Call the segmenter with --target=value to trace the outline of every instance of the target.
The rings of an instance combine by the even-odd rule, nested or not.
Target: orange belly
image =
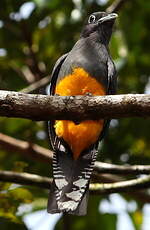
[[[67,142],[71,149],[73,153],[74,159],[77,159],[80,154],[83,150],[88,148],[91,144],[94,144],[97,140],[103,128],[103,120],[93,121],[94,120],[89,120],[83,121],[78,124],[76,124],[72,121],[64,120],[59,120],[55,122],[55,131],[57,135],[58,136],[62,138]],[[79,95],[83,95],[87,93],[91,93],[93,95],[105,95],[105,91],[101,84],[95,79],[91,77],[90,76],[84,69],[80,68],[75,68],[72,73],[73,74],[68,75],[65,77],[57,84],[55,93],[62,96]]]

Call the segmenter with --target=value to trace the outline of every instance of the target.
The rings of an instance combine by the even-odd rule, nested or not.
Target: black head
[[[115,19],[119,16],[115,13],[98,12],[94,12],[96,13],[91,14],[88,19],[87,19],[82,32],[81,35],[81,37],[89,37],[91,36],[94,40],[94,38],[99,41],[103,43],[108,44],[112,33],[113,23],[114,25]]]

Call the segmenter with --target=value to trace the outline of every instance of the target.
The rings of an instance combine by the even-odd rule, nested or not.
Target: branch
[[[94,183],[114,183],[119,182],[125,180],[125,178],[123,177],[118,176],[114,175],[113,176],[110,174],[100,174],[94,171],[92,175],[91,182]],[[150,195],[144,190],[134,190],[136,191],[131,191],[127,192],[127,194],[133,197],[134,197],[134,199],[143,203],[149,203],[150,201]]]
[[[96,162],[95,164],[95,168],[94,168],[96,172],[101,173],[119,174],[120,176],[120,174],[124,175],[127,174],[131,175],[146,174],[150,174],[150,165],[141,165],[125,166],[112,164],[101,162]]]
[[[35,159],[34,160],[41,160],[47,163],[49,163],[52,159],[52,155],[53,153],[49,150],[47,149],[34,144],[19,140],[16,139],[0,133],[0,144],[2,148],[9,150],[13,153],[15,151],[20,154],[22,154],[26,157],[30,157]],[[92,181],[95,182],[104,182],[108,183],[117,182],[123,178],[118,177],[109,175],[107,173],[119,173],[119,172],[125,174],[126,172],[126,167],[127,167],[127,172],[129,172],[133,175],[134,173],[135,175],[135,169],[137,174],[145,173],[145,174],[150,172],[149,170],[150,166],[126,166],[121,166],[113,165],[101,162],[96,162],[95,167],[95,171],[92,176]],[[136,191],[134,192],[130,192],[130,195],[132,195],[136,198],[142,202],[150,202],[150,197],[144,192],[140,191]],[[101,173],[105,173],[107,174],[105,175],[99,173]],[[115,171],[118,170],[119,167],[119,171]],[[130,171],[129,170],[130,167]]]
[[[32,34],[30,30],[28,28],[27,24],[23,19],[20,23],[21,28],[20,26],[20,28],[23,36],[23,39],[26,43],[28,47],[28,49],[29,53],[28,51],[26,54],[28,57],[26,61],[27,64],[30,70],[33,74],[35,76],[35,80],[38,80],[45,76],[45,73],[41,71],[39,67],[39,63],[37,59],[36,53],[34,51],[33,47]]]
[[[4,171],[0,170],[0,181],[5,182],[10,182],[19,184],[24,185],[29,185],[47,189],[50,188],[51,182],[52,184],[52,179],[46,178],[48,177],[43,177],[35,174],[23,173],[19,173],[11,171]]]
[[[66,97],[56,96],[51,96],[28,94],[6,91],[0,90],[0,116],[11,117],[16,117],[25,118],[33,120],[64,120],[72,120],[73,117],[77,120],[108,118],[130,117],[137,116],[142,117],[146,117],[150,116],[150,95],[138,94],[115,95],[99,96],[70,96]]]
[[[90,192],[93,194],[104,194],[120,192],[128,192],[132,189],[133,190],[140,189],[144,189],[150,187],[150,176],[144,176],[146,177],[131,180],[119,182],[112,183],[96,184],[90,184]],[[53,180],[46,177],[39,176],[34,174],[24,173],[20,173],[9,171],[4,171],[0,170],[0,181],[7,182],[18,183],[18,184],[35,186],[38,187],[48,189],[50,188],[52,181]]]
[[[128,192],[132,190],[141,189],[145,189],[150,187],[150,176],[144,176],[144,177],[136,179],[129,180],[125,181],[118,182],[107,184],[109,183],[103,184],[98,183],[92,184],[90,184],[90,190],[95,193],[100,194],[107,193],[124,192]]]
[[[33,158],[37,160],[43,161],[49,163],[52,161],[53,152],[47,149],[35,144],[28,142],[27,142],[13,138],[4,134],[0,133],[0,146],[7,150],[10,150],[12,152],[18,152],[19,154],[23,154],[24,156]]]
[[[35,159],[33,160],[38,160],[43,161],[47,163],[50,163],[52,160],[53,152],[48,149],[47,149],[36,144],[20,140],[14,138],[1,133],[0,134],[0,145],[3,149],[14,151],[20,154],[22,154],[26,157],[29,157]],[[120,174],[124,175],[127,174],[133,175],[144,174],[150,174],[150,165],[141,165],[125,166],[112,164],[101,162],[96,161],[95,164],[94,170],[98,173],[101,174]]]
[[[125,2],[126,4],[127,0],[116,0],[112,3],[113,4],[109,6],[106,10],[106,12],[110,13],[114,12],[118,12],[122,7],[124,4]]]
[[[20,92],[25,93],[30,93],[35,91],[47,85],[50,81],[50,76],[47,76],[41,79],[42,80],[36,81],[36,82],[21,90]]]

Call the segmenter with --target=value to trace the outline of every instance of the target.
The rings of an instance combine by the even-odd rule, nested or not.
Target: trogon
[[[49,122],[49,134],[52,147],[54,151],[53,160],[53,177],[54,179],[51,188],[48,204],[48,213],[57,213],[62,212],[77,215],[85,215],[87,211],[88,191],[89,183],[97,153],[98,143],[103,137],[109,122],[110,121],[101,119],[97,120],[87,120],[79,122],[73,116],[72,120],[57,120]],[[73,47],[71,51],[59,58],[54,67],[52,74],[50,86],[50,95],[70,96],[81,95],[102,95],[115,94],[116,88],[116,72],[114,64],[110,55],[108,47],[112,32],[113,25],[117,16],[115,13],[95,12],[89,16],[84,25],[79,39]]]

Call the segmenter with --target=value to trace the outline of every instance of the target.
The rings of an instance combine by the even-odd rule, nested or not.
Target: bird
[[[110,120],[101,119],[97,120],[90,120],[78,121],[74,118],[71,120],[57,120],[48,122],[48,128],[50,141],[54,152],[52,165],[53,169],[53,180],[50,191],[47,209],[48,213],[65,213],[74,215],[83,216],[87,214],[87,208],[89,193],[89,185],[91,176],[97,156],[98,143],[102,140],[109,125]],[[50,84],[50,95],[69,96],[73,96],[80,95],[87,96],[108,95],[116,93],[117,79],[116,69],[109,52],[109,43],[113,30],[113,26],[115,21],[118,16],[116,13],[98,12],[94,12],[86,19],[78,41],[76,42],[71,51],[63,55],[57,60],[52,72]]]

